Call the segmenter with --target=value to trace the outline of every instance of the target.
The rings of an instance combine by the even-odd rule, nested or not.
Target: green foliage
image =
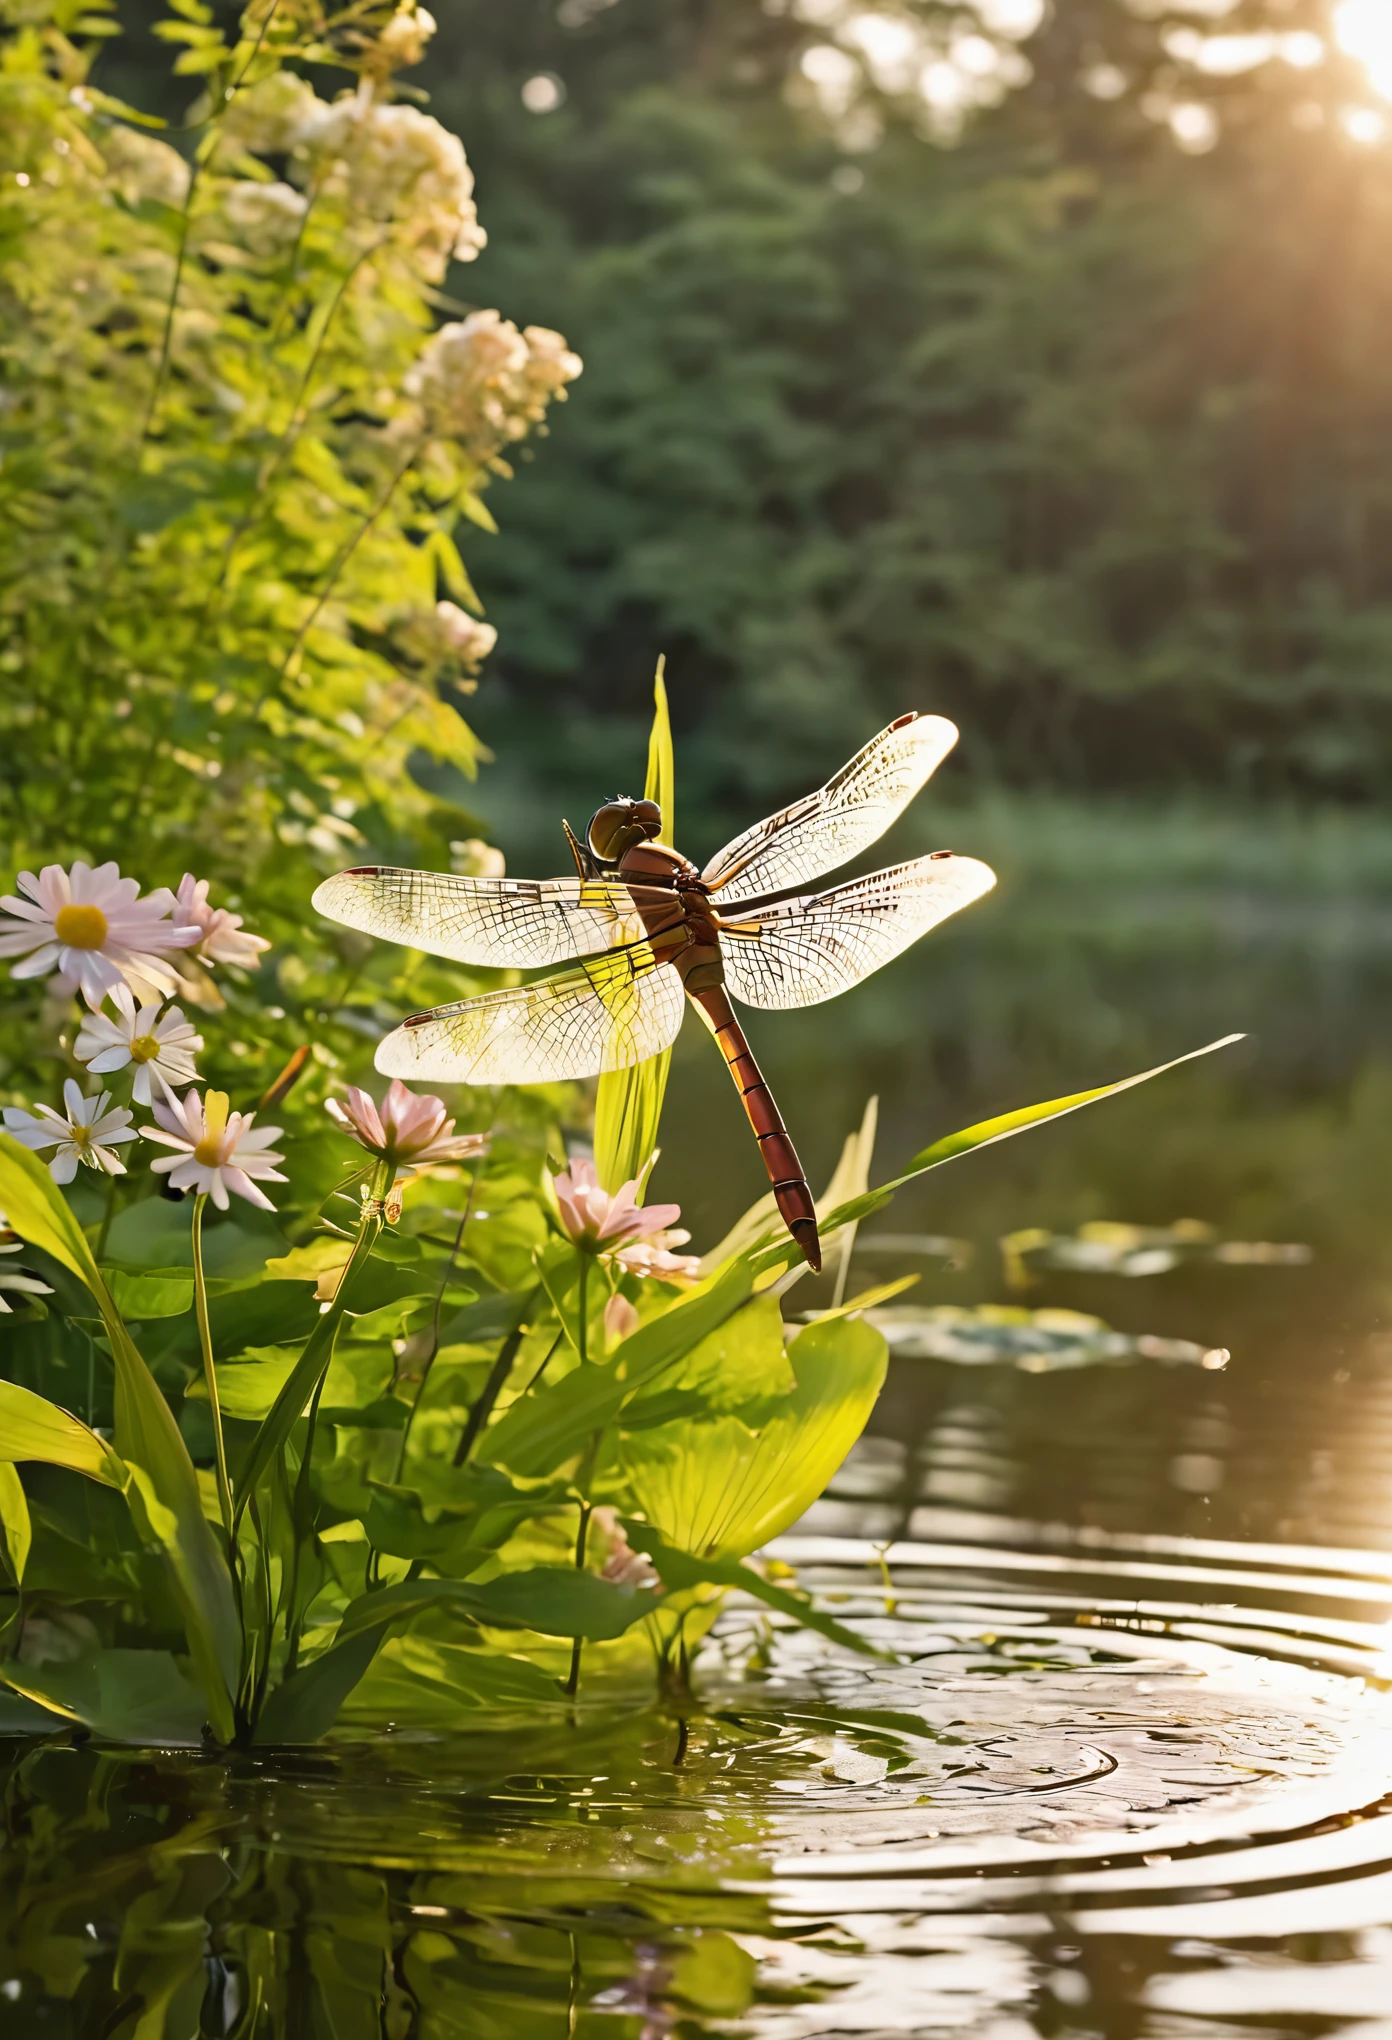
[[[460,0],[430,72],[437,103],[467,127],[500,232],[479,273],[574,336],[592,371],[536,472],[524,477],[479,582],[503,631],[512,707],[489,724],[501,747],[543,739],[547,783],[566,788],[638,747],[651,656],[666,650],[686,753],[685,826],[800,791],[868,729],[910,706],[942,708],[964,726],[970,770],[986,778],[1098,787],[1187,781],[1380,797],[1392,766],[1389,492],[1392,386],[1387,348],[1392,154],[1350,144],[1341,115],[1369,98],[1366,78],[1336,56],[1308,71],[1273,60],[1222,77],[1171,57],[1165,39],[1213,28],[1183,7],[1094,0],[1051,6],[1023,50],[1030,77],[943,147],[910,97],[877,93],[848,33],[843,44],[868,118],[853,137],[819,116],[797,67],[807,43],[837,41],[837,16],[667,0],[562,17],[542,0]],[[1244,0],[1220,30],[1329,33],[1324,0]],[[566,106],[541,120],[516,116],[516,81],[539,69],[565,80]],[[1219,143],[1206,155],[1177,149],[1166,116],[1179,103],[1211,110]],[[906,0],[875,11],[931,25],[952,10]]]
[[[602,1074],[597,1085],[594,1131],[595,1165],[600,1185],[611,1192],[641,1176],[654,1154],[671,1059],[670,1048],[636,1066]],[[663,842],[675,843],[675,767],[663,661],[660,657],[654,687],[655,711],[649,742],[644,797],[658,803],[664,818]]]
[[[492,641],[459,548],[469,530],[495,528],[481,496],[580,366],[554,333],[517,329],[486,312],[431,339],[449,261],[470,261],[481,243],[463,150],[439,124],[391,92],[390,0],[333,8],[251,5],[232,39],[202,7],[157,25],[194,97],[167,143],[153,120],[99,89],[93,30],[117,23],[39,0],[0,33],[0,607],[0,872],[110,857],[151,885],[174,884],[190,865],[283,948],[257,999],[235,968],[223,987],[254,1023],[229,1069],[237,1089],[262,1089],[312,1027],[322,1053],[352,1053],[352,1024],[376,998],[360,944],[337,951],[315,935],[305,904],[319,876],[369,847],[384,860],[450,864],[451,844],[478,834],[465,803],[481,748],[459,712]],[[32,987],[7,1026],[0,1085],[50,1079],[55,1055]],[[299,66],[361,83],[358,98],[319,99]],[[185,994],[215,1008],[223,998],[202,967],[190,969]]]
[[[436,1722],[450,1692],[467,1714],[496,1675],[522,1705],[561,1639],[573,1643],[572,1692],[582,1643],[623,1667],[626,1633],[645,1624],[664,1663],[733,1587],[855,1649],[867,1647],[810,1603],[742,1563],[805,1512],[861,1433],[885,1376],[886,1340],[861,1314],[901,1284],[835,1305],[787,1341],[774,1283],[796,1256],[788,1241],[770,1245],[762,1206],[717,1267],[686,1292],[556,1237],[534,1251],[531,1287],[496,1291],[473,1240],[514,1165],[506,1147],[477,1160],[463,1213],[448,1205],[458,1172],[415,1177],[406,1214],[389,1165],[368,1163],[355,1235],[326,1228],[292,1251],[259,1214],[208,1228],[209,1278],[201,1221],[186,1232],[149,1198],[90,1228],[127,1257],[177,1261],[187,1246],[209,1324],[192,1323],[180,1268],[132,1274],[129,1296],[154,1306],[159,1380],[143,1360],[73,1209],[34,1155],[0,1137],[0,1199],[20,1237],[76,1283],[54,1306],[60,1319],[98,1344],[111,1384],[115,1447],[41,1393],[0,1379],[0,1515],[12,1579],[58,1575],[103,1628],[80,1663],[30,1661],[19,1638],[0,1678],[19,1699],[116,1740],[187,1742],[202,1734],[259,1745],[317,1741],[363,1688],[357,1723],[379,1705]],[[1144,1080],[1139,1078],[994,1120],[931,1147],[895,1183],[863,1193],[870,1122],[848,1142],[823,1228],[831,1239],[920,1171]],[[35,1515],[16,1467],[36,1459],[122,1493],[132,1515],[124,1540],[60,1492]],[[142,1549],[160,1553],[188,1657],[168,1653],[169,1607],[140,1568]],[[637,1296],[637,1325],[611,1345],[601,1298],[622,1283]],[[286,1291],[324,1293],[297,1336],[266,1347],[261,1328],[295,1322]],[[211,1429],[196,1465],[185,1437],[197,1411]],[[633,1583],[634,1551],[649,1554],[659,1584]],[[374,1685],[367,1677],[389,1637],[403,1644]],[[74,1553],[99,1587],[87,1601]],[[589,1289],[583,1336],[572,1299]],[[112,1604],[141,1610],[115,1625]]]

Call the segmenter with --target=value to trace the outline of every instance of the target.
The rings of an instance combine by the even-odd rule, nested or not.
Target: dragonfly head
[[[662,815],[659,805],[651,800],[615,797],[599,808],[589,823],[587,834],[590,849],[599,863],[616,865],[627,850],[640,842],[659,838],[662,827]]]

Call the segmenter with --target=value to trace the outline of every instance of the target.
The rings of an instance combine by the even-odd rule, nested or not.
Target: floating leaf
[[[1241,1266],[1296,1266],[1309,1264],[1313,1251],[1301,1243],[1222,1241],[1213,1227],[1201,1221],[1182,1219],[1167,1227],[1145,1227],[1110,1221],[1085,1223],[1075,1234],[1055,1234],[1039,1228],[1018,1231],[1001,1238],[1000,1245],[1008,1286],[1025,1289],[1045,1271],[1105,1274],[1135,1279],[1169,1272],[1183,1265],[1210,1264]]]
[[[959,1365],[1007,1365],[1035,1373],[1094,1366],[1127,1365],[1142,1359],[1170,1365],[1193,1365],[1212,1371],[1226,1367],[1231,1354],[1225,1348],[1208,1348],[1190,1341],[1116,1332],[1096,1317],[1065,1310],[1030,1310],[1008,1306],[954,1307],[888,1308],[869,1314],[896,1357],[937,1360]]]

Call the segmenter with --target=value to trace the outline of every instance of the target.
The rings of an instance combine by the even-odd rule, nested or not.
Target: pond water
[[[11,1750],[0,1866],[0,2033],[122,2040],[358,2040],[902,2036],[1131,2040],[1385,2040],[1392,2031],[1392,1170],[1392,932],[1375,897],[1263,884],[1250,870],[1152,888],[1134,878],[1054,891],[1022,883],[852,999],[811,1014],[757,1016],[750,1029],[813,1174],[826,1172],[871,1091],[881,1097],[880,1171],[971,1119],[1145,1067],[1236,1028],[1251,1038],[1235,1051],[939,1172],[865,1227],[849,1277],[853,1288],[916,1271],[917,1327],[892,1319],[897,1355],[868,1439],[776,1554],[891,1656],[868,1661],[735,1608],[702,1663],[702,1706],[688,1718],[592,1692],[576,1717],[452,1743],[394,1735],[264,1763],[54,1746]],[[709,1245],[761,1186],[728,1081],[694,1033],[678,1048],[660,1183]],[[1128,1239],[1077,1232],[1100,1219],[1151,1229]],[[1001,1236],[1039,1229],[1003,1256]]]

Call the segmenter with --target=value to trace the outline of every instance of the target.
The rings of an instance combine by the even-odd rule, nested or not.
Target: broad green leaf
[[[597,1085],[594,1133],[595,1166],[600,1185],[611,1192],[638,1176],[657,1147],[661,1113],[670,1067],[671,1052],[668,1048],[657,1056],[624,1069],[602,1074]],[[663,662],[660,658],[654,684],[654,716],[650,734],[644,797],[656,801],[663,812],[663,842],[674,843],[675,768]]]
[[[0,1205],[12,1230],[25,1240],[49,1253],[91,1290],[98,1294],[100,1279],[91,1251],[77,1220],[52,1179],[45,1164],[8,1134],[0,1131]]]
[[[624,1424],[652,1422],[650,1410],[657,1400],[675,1394],[695,1394],[705,1414],[726,1414],[766,1398],[787,1396],[795,1388],[795,1375],[785,1346],[783,1320],[775,1297],[755,1297],[692,1348],[662,1379],[660,1385],[639,1393],[623,1409]]]
[[[860,1635],[836,1622],[806,1598],[774,1585],[740,1559],[695,1555],[668,1542],[649,1523],[623,1519],[621,1526],[631,1547],[649,1557],[667,1588],[674,1592],[687,1591],[706,1584],[741,1590],[828,1638],[863,1655],[886,1656]]]
[[[123,1490],[127,1483],[127,1471],[109,1445],[81,1421],[44,1398],[11,1382],[0,1381],[0,1454],[5,1462],[36,1460],[68,1468],[109,1486]]]
[[[136,1320],[183,1315],[193,1307],[193,1276],[180,1270],[161,1270],[138,1274],[116,1269],[113,1273],[111,1286],[114,1300],[123,1317]]]
[[[482,1297],[458,1310],[440,1325],[439,1348],[456,1345],[486,1344],[506,1338],[521,1322],[534,1293],[531,1287]]]
[[[616,1639],[637,1621],[654,1611],[658,1597],[648,1590],[618,1585],[573,1567],[546,1566],[502,1574],[474,1589],[474,1611],[483,1623],[516,1626],[547,1635],[601,1641]]]
[[[163,1549],[184,1620],[190,1650],[205,1698],[207,1719],[219,1740],[230,1740],[233,1728],[231,1700],[239,1675],[241,1628],[227,1560],[203,1511],[197,1473],[172,1413],[102,1285],[97,1294],[116,1366],[114,1442],[131,1475],[127,1494],[138,1525]]]
[[[688,1354],[747,1301],[753,1280],[747,1263],[736,1261],[667,1311],[643,1325],[624,1341],[611,1361],[582,1367],[515,1403],[480,1441],[479,1460],[505,1466],[521,1477],[546,1476],[582,1450],[590,1434],[612,1422],[628,1400]]]
[[[130,1471],[128,1498],[140,1529],[162,1547],[171,1572],[212,1727],[220,1739],[229,1740],[233,1729],[231,1698],[238,1676],[240,1627],[227,1562],[204,1515],[195,1468],[166,1400],[133,1343],[72,1213],[39,1159],[8,1136],[0,1133],[0,1203],[16,1233],[51,1253],[94,1294],[110,1340],[116,1378],[114,1449]]]
[[[258,1423],[266,1418],[287,1384],[300,1356],[297,1346],[250,1348],[234,1360],[217,1365],[219,1401],[224,1416]],[[327,1371],[322,1401],[325,1407],[363,1408],[381,1394],[391,1377],[391,1353],[386,1345],[376,1349],[350,1349],[348,1355],[336,1352]],[[190,1400],[207,1400],[207,1382],[199,1375],[184,1392]]]
[[[180,1671],[178,1663],[168,1651],[113,1649],[76,1659],[33,1666],[8,1660],[0,1668],[0,1676],[20,1695],[90,1727],[97,1735],[117,1741],[165,1746],[198,1746],[206,1713],[201,1694]]]
[[[387,1638],[359,1689],[351,1697],[351,1712],[365,1723],[387,1721],[437,1729],[495,1726],[499,1714],[534,1719],[539,1711],[563,1707],[566,1703],[554,1680],[528,1659],[462,1646],[411,1633]]]
[[[314,1742],[329,1730],[350,1693],[365,1675],[388,1629],[432,1607],[451,1605],[485,1625],[522,1628],[560,1637],[612,1640],[655,1609],[659,1596],[644,1590],[618,1586],[572,1567],[542,1567],[501,1576],[480,1586],[457,1580],[408,1580],[361,1597],[346,1610],[334,1645],[270,1695],[253,1735],[258,1744]]]
[[[686,1425],[625,1440],[623,1456],[634,1494],[649,1522],[681,1549],[704,1557],[742,1557],[781,1533],[818,1497],[862,1431],[884,1380],[888,1350],[883,1336],[861,1320],[839,1317],[820,1321],[802,1331],[787,1350],[797,1386],[757,1431],[732,1416],[702,1427],[696,1448]]]
[[[1017,1110],[980,1123],[935,1142],[915,1156],[901,1176],[837,1207],[819,1222],[824,1236],[857,1222],[889,1201],[896,1191],[923,1174],[951,1160],[1145,1083],[1153,1078],[1246,1038],[1240,1034],[1231,1034],[1186,1055],[1114,1083]],[[760,1269],[788,1262],[792,1256],[786,1245],[774,1244],[753,1255],[753,1265]]]
[[[32,1527],[24,1488],[15,1465],[9,1461],[0,1461],[0,1525],[10,1572],[16,1584],[21,1586],[32,1540]]]

